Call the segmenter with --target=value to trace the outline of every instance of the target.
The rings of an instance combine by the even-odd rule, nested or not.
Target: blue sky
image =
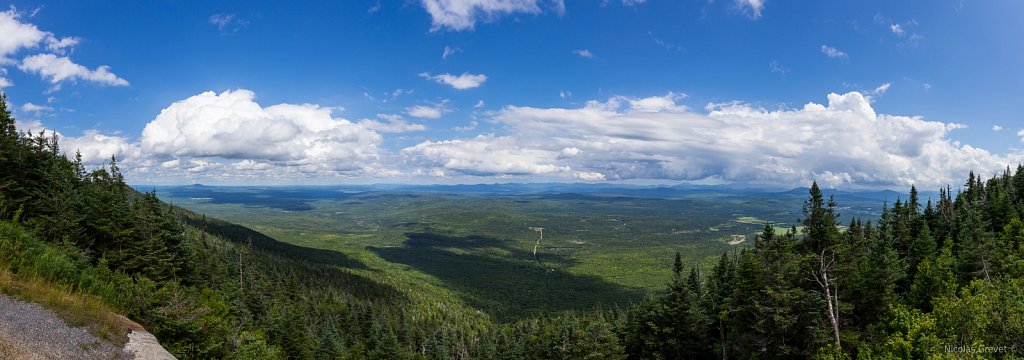
[[[281,2],[4,2],[0,24],[0,84],[24,129],[50,129],[62,134],[64,150],[79,149],[93,165],[116,153],[134,183],[299,183],[591,181],[732,183],[791,186],[817,180],[836,187],[893,187],[959,184],[967,170],[991,173],[1023,161],[1024,115],[1018,100],[1024,96],[1024,42],[1019,40],[1024,3],[962,0],[849,2],[829,1],[718,0],[714,1],[409,0],[405,1]]]

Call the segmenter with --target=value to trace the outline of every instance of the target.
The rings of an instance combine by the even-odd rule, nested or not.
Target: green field
[[[400,286],[443,295],[453,291],[464,303],[503,320],[561,310],[588,309],[598,305],[626,305],[664,287],[670,277],[672,256],[678,250],[688,263],[706,268],[724,252],[752,245],[752,240],[729,246],[731,235],[744,235],[750,240],[769,221],[787,227],[799,214],[777,210],[799,206],[778,207],[775,201],[758,202],[732,198],[681,197],[669,199],[568,194],[524,194],[510,195],[438,193],[423,191],[367,191],[358,193],[336,189],[199,187],[159,188],[158,196],[176,205],[248,227],[294,245],[336,251],[365,265],[367,270],[354,270],[373,278],[386,278]],[[544,238],[538,244],[539,232],[534,228],[544,228]]]

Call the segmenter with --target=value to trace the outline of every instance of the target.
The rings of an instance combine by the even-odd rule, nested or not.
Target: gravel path
[[[0,295],[0,359],[24,359],[28,360],[43,359],[127,359],[131,358],[117,346],[103,339],[93,336],[84,328],[75,328],[70,326],[50,311],[40,306]]]

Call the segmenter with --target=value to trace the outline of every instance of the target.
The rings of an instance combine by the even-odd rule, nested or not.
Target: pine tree
[[[802,225],[804,226],[805,242],[807,246],[812,252],[817,253],[824,249],[832,247],[839,240],[837,224],[836,220],[838,217],[834,210],[836,206],[833,196],[826,202],[822,193],[816,182],[813,182],[809,192],[809,198],[805,202],[803,206],[803,216]]]
[[[910,253],[908,257],[908,266],[909,264],[908,274],[911,278],[916,274],[917,264],[924,260],[926,258],[932,256],[936,253],[937,247],[936,243],[931,234],[929,226],[926,223],[922,224],[921,229],[911,246]]]
[[[915,277],[908,296],[911,304],[920,309],[931,312],[934,298],[954,295],[958,286],[956,271],[957,266],[953,251],[953,242],[948,237],[943,246],[936,255],[926,257],[919,263]]]
[[[734,273],[734,265],[732,260],[728,253],[723,253],[718,262],[711,272],[711,276],[708,280],[708,292],[710,315],[717,333],[719,343],[716,351],[723,359],[727,359],[730,352],[727,324],[731,315],[732,307],[732,290],[735,285],[733,281]],[[756,239],[760,240],[761,236]]]
[[[315,355],[316,359],[329,360],[334,360],[343,358],[346,350],[343,341],[338,333],[333,316],[328,315],[323,325],[319,327],[316,342]]]

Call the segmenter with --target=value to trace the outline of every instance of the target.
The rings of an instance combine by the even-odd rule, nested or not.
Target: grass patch
[[[20,300],[38,304],[50,310],[70,325],[77,327],[86,327],[92,334],[122,346],[128,341],[127,335],[130,325],[128,321],[115,313],[99,299],[92,296],[73,292],[66,289],[62,286],[50,284],[36,278],[20,276],[3,267],[0,271],[0,293],[13,297]]]
[[[751,216],[741,216],[743,217],[739,217],[734,220],[735,222],[745,224],[764,225],[769,220],[766,220]]]

